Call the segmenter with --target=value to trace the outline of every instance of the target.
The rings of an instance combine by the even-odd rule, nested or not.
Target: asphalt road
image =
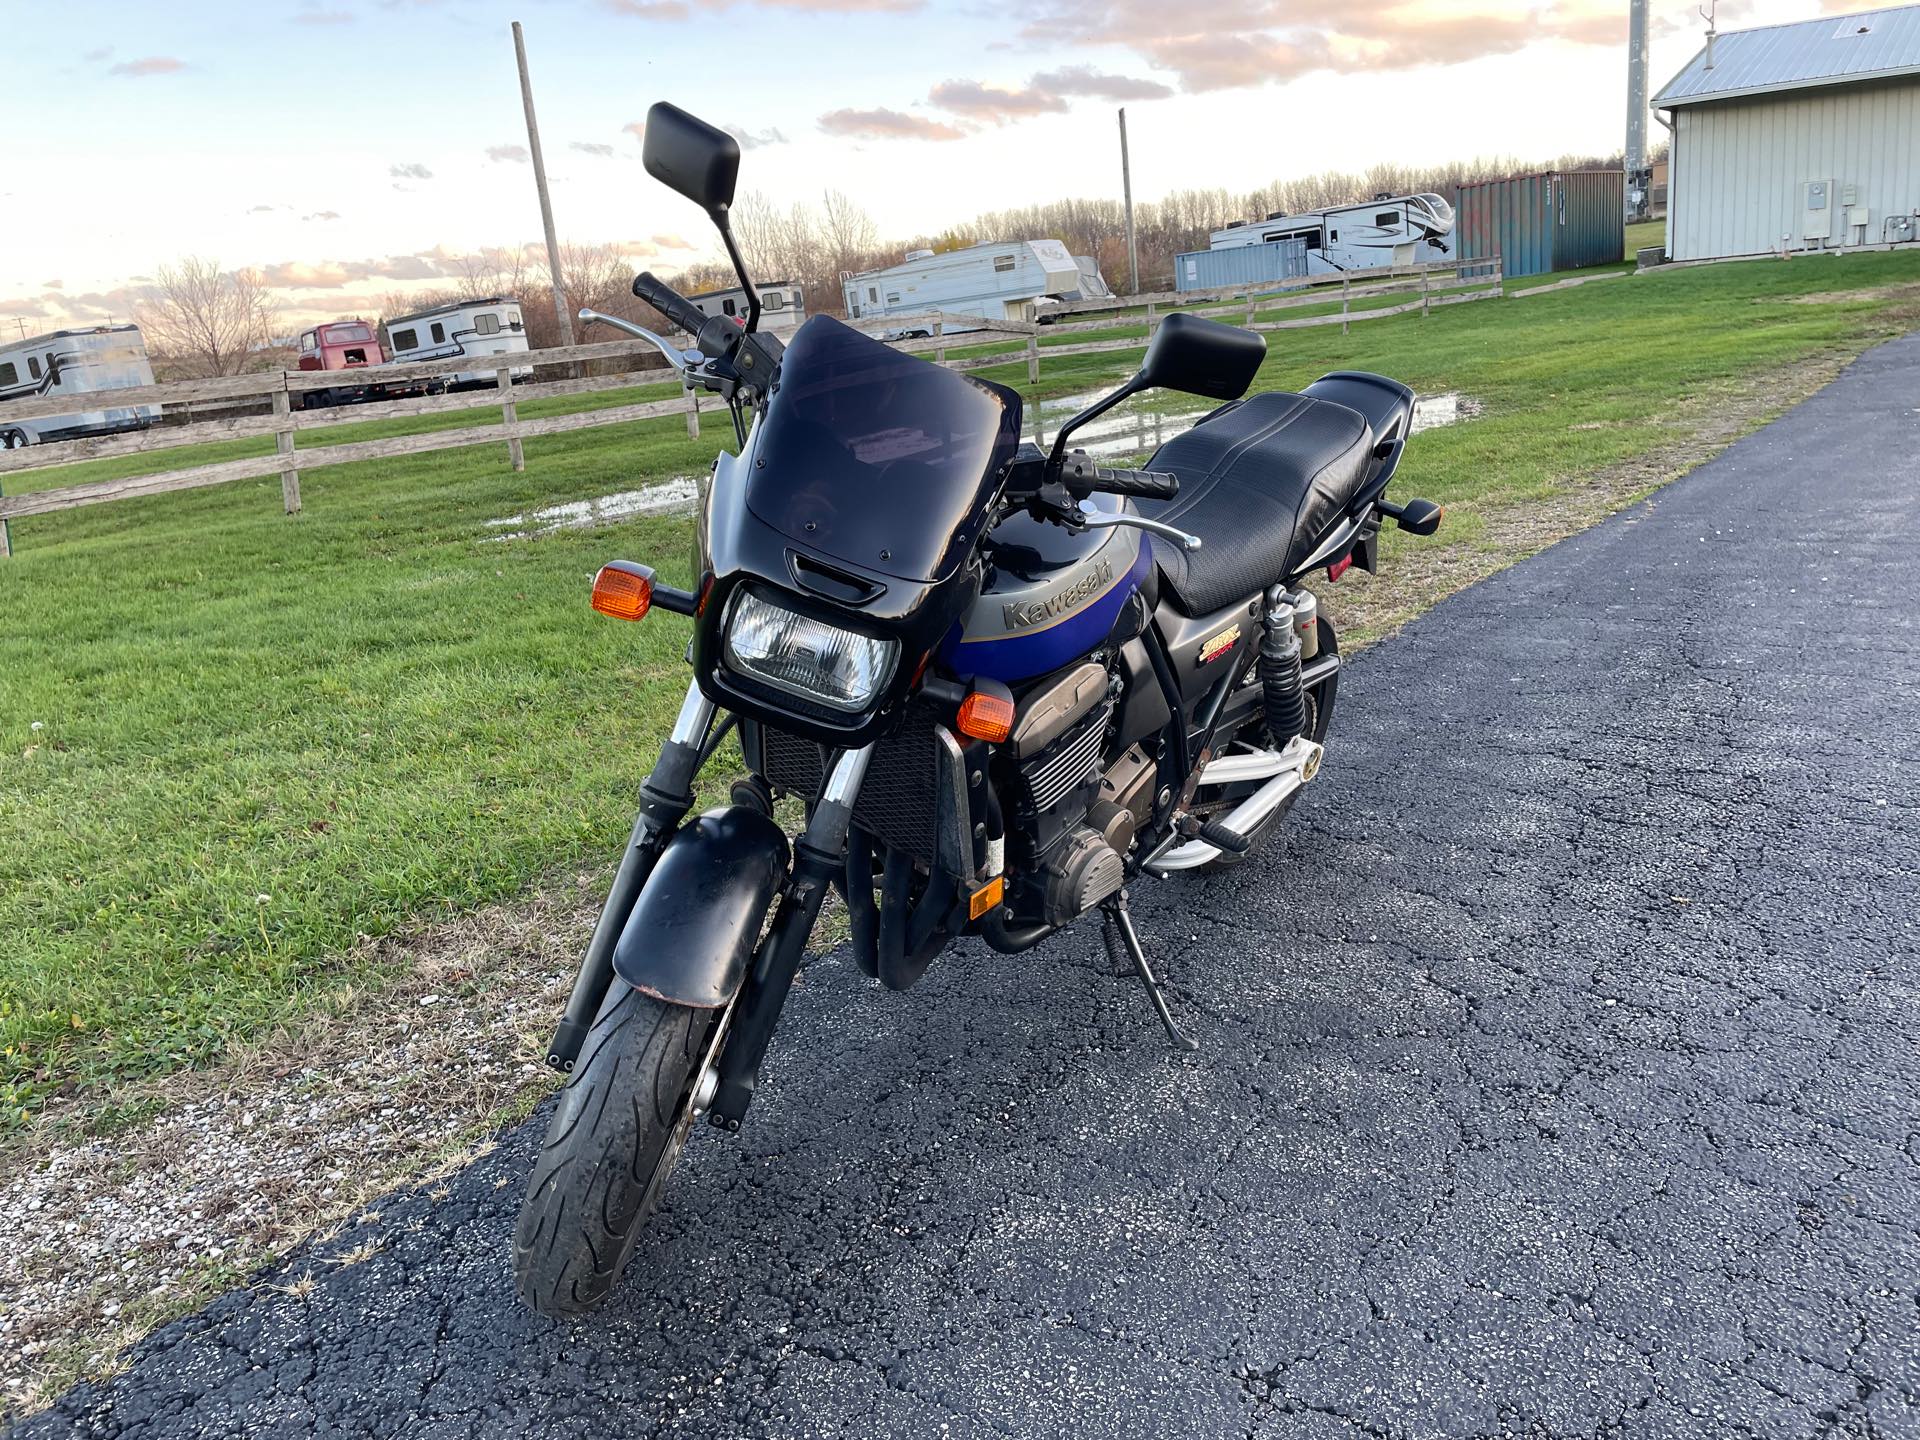
[[[536,1133],[522,1128],[439,1198],[415,1192],[384,1205],[375,1259],[332,1265],[365,1231],[293,1259],[320,1279],[305,1299],[257,1286],[154,1336],[111,1385],[78,1389],[19,1436],[1077,1436],[1920,1436],[1920,560],[1920,336],[1875,351],[1829,389],[1656,498],[1442,605],[1350,667],[1326,771],[1265,855],[1237,875],[1157,887],[1138,906],[1202,1052],[1174,1057],[1136,987],[1108,974],[1095,925],[1017,960],[967,948],[904,998],[874,993],[839,959],[809,969],[778,1040],[771,1084],[737,1141],[701,1131],[628,1285],[601,1319],[568,1329],[517,1310],[506,1271],[509,1235]]]

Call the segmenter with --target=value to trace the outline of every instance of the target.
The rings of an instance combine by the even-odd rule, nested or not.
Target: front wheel
[[[556,1318],[585,1314],[603,1304],[631,1255],[684,1145],[693,1122],[693,1084],[723,1011],[690,1008],[657,1000],[616,981],[615,991],[601,1009],[547,1131],[515,1232],[514,1267],[518,1295],[534,1311]]]

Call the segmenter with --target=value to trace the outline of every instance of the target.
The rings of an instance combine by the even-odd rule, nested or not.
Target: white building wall
[[[1880,244],[1886,216],[1920,212],[1920,78],[1886,83],[1822,88],[1680,107],[1674,111],[1675,137],[1668,220],[1668,252],[1675,261],[1763,254],[1778,250],[1785,236],[1794,250],[1800,248],[1804,182],[1833,181],[1832,207],[1838,208],[1847,186],[1871,212],[1864,243]],[[1859,238],[1836,214],[1828,245],[1838,248]]]

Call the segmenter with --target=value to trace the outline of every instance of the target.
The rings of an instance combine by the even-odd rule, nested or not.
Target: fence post
[[[1430,301],[1428,285],[1430,269],[1423,265],[1421,269],[1421,294],[1423,319],[1430,318]]]
[[[1250,290],[1246,297],[1246,327],[1251,328],[1255,322],[1255,298]]]
[[[512,469],[517,472],[525,471],[525,464],[522,441],[516,432],[517,422],[517,406],[511,398],[511,367],[502,367],[497,370],[497,388],[505,398],[501,403],[503,422],[508,431],[508,445]]]
[[[1342,280],[1341,311],[1343,336],[1350,333],[1349,303],[1350,295],[1350,281],[1343,273]]]
[[[1157,323],[1155,302],[1149,301],[1146,306],[1146,316],[1147,338],[1151,340]]]
[[[933,336],[936,342],[935,355],[936,364],[944,364],[946,357],[943,335],[943,315],[936,314],[933,324]]]
[[[1502,257],[1497,253],[1494,258],[1493,272],[1494,278],[1494,290],[1497,297],[1504,298],[1504,267]]]
[[[685,392],[689,405],[686,415],[687,431],[689,440],[697,440],[699,436],[699,393],[692,386],[688,386]]]
[[[10,558],[11,554],[10,527],[10,522],[4,519],[0,519],[0,559]],[[0,498],[4,498],[4,486],[0,484]]]
[[[302,509],[299,485],[299,474],[292,461],[295,448],[295,439],[290,400],[283,373],[279,388],[272,393],[277,452],[284,460],[281,476],[284,512],[288,514],[298,513]]]
[[[1028,377],[1030,383],[1037,383],[1039,376],[1039,361],[1037,345],[1037,334],[1029,333],[1027,337],[1027,355]]]

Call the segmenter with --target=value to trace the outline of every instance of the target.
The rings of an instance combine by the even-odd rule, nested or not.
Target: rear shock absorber
[[[1301,671],[1301,643],[1295,624],[1293,597],[1277,586],[1267,594],[1258,667],[1263,689],[1265,718],[1272,746],[1278,750],[1303,733],[1306,727],[1306,704]]]

